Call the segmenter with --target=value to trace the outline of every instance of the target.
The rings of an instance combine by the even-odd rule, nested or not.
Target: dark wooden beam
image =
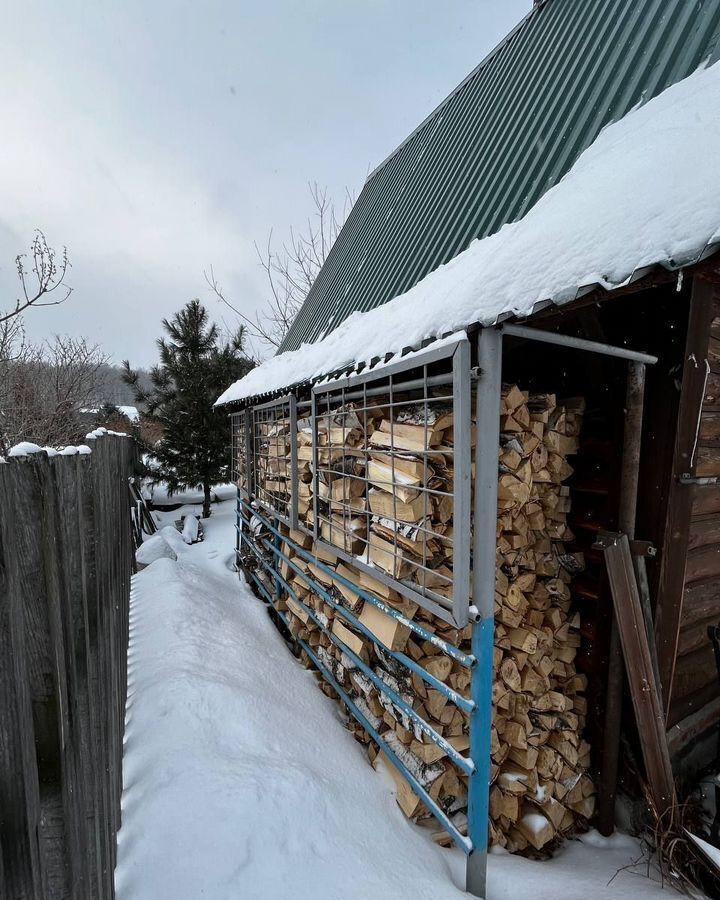
[[[642,278],[624,286],[609,290],[599,287],[592,290],[571,302],[560,306],[552,305],[540,310],[531,317],[534,321],[552,317],[560,319],[565,315],[575,313],[584,308],[601,304],[655,289],[659,287],[678,282],[679,270],[669,270],[659,266]],[[717,254],[706,260],[683,270],[683,280],[698,278],[709,283],[720,284],[720,261]]]
[[[684,718],[671,727],[667,732],[669,751],[673,759],[682,753],[690,744],[693,740],[706,734],[712,728],[717,726],[720,721],[720,698],[716,697],[704,706]]]
[[[627,534],[616,533],[601,536],[596,546],[603,551],[607,568],[620,641],[637,725],[648,784],[657,816],[662,819],[675,802],[674,782],[666,735],[665,720],[659,688],[655,677],[651,650]]]

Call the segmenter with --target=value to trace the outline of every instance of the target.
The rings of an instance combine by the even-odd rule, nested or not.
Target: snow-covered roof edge
[[[494,235],[473,242],[465,251],[427,276],[409,291],[377,309],[354,314],[321,341],[269,359],[227,389],[216,401],[216,406],[274,392],[424,343],[475,324],[490,325],[509,316],[530,316],[539,304],[567,304],[594,285],[612,290],[633,281],[637,273],[658,265],[674,268],[690,265],[708,256],[720,241],[720,129],[720,63],[698,71],[606,128],[559,183],[548,191],[520,221],[506,225]]]

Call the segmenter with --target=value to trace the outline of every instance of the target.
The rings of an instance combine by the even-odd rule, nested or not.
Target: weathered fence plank
[[[21,593],[17,590],[19,548],[9,515],[1,515],[0,520],[0,852],[2,856],[3,896],[33,899],[43,897],[39,841],[40,801],[32,714],[30,673],[26,649],[25,626]],[[11,511],[16,500],[12,478],[7,466],[0,464],[0,510]]]
[[[129,592],[133,556],[128,478],[133,472],[135,447],[131,439],[106,435],[94,441],[93,454],[49,457],[42,453],[0,464],[0,893],[15,898],[112,898],[117,833],[120,823],[122,740],[125,711]]]

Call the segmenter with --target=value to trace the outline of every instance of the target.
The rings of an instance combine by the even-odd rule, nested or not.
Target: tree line
[[[146,427],[135,430],[151,466],[152,478],[165,483],[170,495],[183,489],[203,489],[203,516],[210,515],[211,486],[229,479],[229,431],[227,414],[212,405],[229,384],[251,371],[257,356],[278,349],[325,260],[349,210],[352,198],[348,195],[340,214],[324,189],[313,183],[310,189],[314,212],[301,232],[290,231],[290,240],[277,248],[271,232],[263,249],[256,245],[259,263],[266,275],[268,290],[265,303],[254,313],[246,312],[241,301],[230,299],[220,285],[211,266],[204,276],[213,295],[236,316],[238,327],[223,333],[198,298],[187,303],[172,318],[161,320],[164,335],[157,340],[159,362],[148,371],[123,362],[122,367],[113,366],[101,348],[80,337],[55,336],[38,344],[27,341],[23,317],[37,308],[65,303],[73,292],[66,280],[71,266],[66,248],[57,253],[40,230],[36,232],[28,254],[19,254],[15,260],[19,288],[17,297],[0,311],[0,457],[21,440],[54,447],[83,442],[89,423],[125,426],[127,420],[117,419],[117,406],[137,405]]]

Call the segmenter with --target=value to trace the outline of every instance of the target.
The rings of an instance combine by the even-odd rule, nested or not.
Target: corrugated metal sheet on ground
[[[322,338],[356,310],[372,309],[403,293],[436,268],[467,248],[473,239],[494,233],[505,223],[517,220],[564,174],[605,125],[694,71],[704,61],[716,58],[720,49],[720,0],[550,0],[533,11],[369,178],[280,351]]]

